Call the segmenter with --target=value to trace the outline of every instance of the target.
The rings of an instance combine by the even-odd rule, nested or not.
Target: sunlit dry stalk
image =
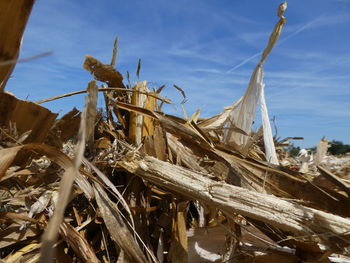
[[[171,100],[167,98],[160,97],[159,95],[156,95],[151,92],[147,92],[136,90],[131,89],[119,88],[107,87],[109,88],[99,88],[98,90],[99,92],[110,91],[118,91],[132,93],[137,93],[144,94],[166,103],[168,104],[172,104]],[[40,104],[51,101],[71,96],[80,94],[87,93],[87,90],[82,90],[80,91],[72,92],[60,95],[55,96],[45,99],[40,100],[35,102],[35,103]]]
[[[86,105],[84,110],[82,114],[80,128],[78,134],[78,140],[77,144],[75,148],[75,154],[72,166],[67,169],[63,175],[62,179],[60,183],[59,194],[59,198],[60,202],[58,202],[53,215],[49,222],[42,239],[41,255],[40,262],[43,263],[52,262],[53,257],[54,249],[53,247],[57,239],[59,227],[63,220],[64,214],[65,209],[68,203],[74,181],[79,171],[79,168],[81,164],[85,148],[86,132],[86,125],[87,115],[91,110],[87,108],[94,106],[89,102],[93,99],[89,96],[86,96]]]

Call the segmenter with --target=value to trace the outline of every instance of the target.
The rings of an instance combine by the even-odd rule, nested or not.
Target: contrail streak
[[[282,44],[288,40],[306,29],[320,19],[318,18],[316,19],[315,19],[305,25],[304,25],[286,37],[280,41],[278,42],[276,46],[278,46]],[[240,63],[228,70],[226,73],[230,73],[244,65],[255,58],[262,54],[261,50],[260,52],[257,53],[251,56],[244,60]]]
[[[257,57],[263,53],[261,52],[259,52],[255,54],[250,57],[248,57],[248,58],[244,60],[240,63],[235,66],[227,71],[226,73],[230,73],[237,69],[238,68],[244,65],[253,59]]]

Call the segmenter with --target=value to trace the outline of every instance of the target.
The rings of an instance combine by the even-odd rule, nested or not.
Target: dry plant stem
[[[205,177],[200,173],[194,172],[184,168],[164,162],[149,156],[141,157],[135,153],[132,156],[119,162],[119,165],[128,171],[137,175],[155,184],[163,187],[169,190],[185,195],[191,199],[195,199],[216,207],[229,214],[236,213],[258,220],[277,227],[283,230],[292,232],[298,234],[311,234],[344,235],[350,233],[350,220],[345,218],[290,202],[282,200],[272,195],[264,194],[209,179]]]
[[[88,159],[83,158],[83,163],[87,166],[91,168],[96,174],[99,179],[105,184],[116,197],[122,205],[125,210],[127,211],[128,215],[130,218],[130,222],[132,226],[132,228],[135,228],[135,226],[132,215],[131,211],[127,203],[120,192],[119,192],[114,184],[109,180],[107,176],[103,173],[94,165],[87,160]]]
[[[317,166],[317,167],[321,174],[322,175],[337,186],[342,190],[345,191],[350,197],[350,187],[343,181],[334,174],[325,168],[321,166]]]
[[[152,94],[153,93],[144,92],[136,90],[127,89],[123,88],[116,88],[111,87],[107,88],[100,88],[97,90],[101,92],[108,91],[114,91],[129,92],[133,93],[133,92],[147,95],[148,96],[153,97],[159,100],[168,104],[172,104],[172,103],[169,99],[160,97],[160,96]],[[80,94],[87,93],[87,90],[82,90],[80,91],[72,92],[60,95],[55,96],[45,99],[37,101],[34,103],[40,104],[51,101],[71,96]]]
[[[98,93],[98,87],[96,83],[96,81],[91,81],[88,85],[88,86],[87,90],[89,94],[89,99],[87,107],[86,105],[86,110],[88,111],[86,115],[86,140],[89,144],[90,148],[91,146],[93,144],[94,138],[95,124],[97,112],[96,107],[97,107]]]
[[[114,67],[116,63],[117,54],[118,50],[118,36],[116,36],[114,43],[113,52],[111,61],[110,65]]]
[[[75,155],[73,165],[66,170],[64,174],[60,183],[59,194],[59,198],[60,202],[56,206],[54,213],[49,222],[44,234],[42,238],[42,242],[40,262],[43,263],[52,262],[53,259],[54,249],[53,247],[57,239],[59,227],[63,220],[65,208],[68,203],[69,198],[73,184],[75,179],[79,173],[79,168],[81,164],[85,148],[86,128],[86,121],[90,116],[86,116],[92,110],[88,108],[94,106],[91,102],[92,98],[88,95],[86,98],[86,106],[81,118],[81,122],[80,127],[78,134],[78,142],[75,149]],[[93,83],[91,81],[89,85]]]
[[[0,67],[3,66],[11,64],[14,64],[22,62],[26,62],[39,58],[51,55],[54,52],[50,51],[46,51],[48,52],[45,52],[32,56],[20,59],[16,59],[4,61],[0,62]]]
[[[96,257],[95,253],[92,248],[84,237],[74,228],[69,224],[68,224],[64,222],[60,225],[60,233],[63,239],[69,244],[70,244],[72,248],[75,252],[84,262],[88,262],[95,263],[99,262],[98,258]]]
[[[103,94],[104,94],[105,106],[107,117],[107,119],[110,123],[113,119],[113,117],[111,111],[109,107],[109,100],[108,96],[110,92],[104,91]],[[118,36],[116,36],[114,43],[113,52],[111,61],[110,65],[113,67],[115,67],[117,54],[118,48]],[[103,83],[102,87],[105,88],[105,86]]]
[[[142,251],[136,242],[127,226],[123,220],[117,207],[114,203],[110,201],[106,193],[99,184],[95,184],[95,191],[96,201],[100,210],[102,216],[112,238],[118,245],[128,256],[128,258],[133,259],[133,262],[142,263],[147,261]]]
[[[144,123],[144,116],[140,114],[138,114],[134,112],[130,112],[129,129],[129,140],[137,145],[140,145],[142,140],[142,130]],[[141,108],[143,108],[147,98],[142,94],[137,93],[133,93],[131,99],[131,104]],[[133,88],[133,90],[144,92],[148,92],[147,84],[146,80],[142,82],[137,82],[137,83]]]

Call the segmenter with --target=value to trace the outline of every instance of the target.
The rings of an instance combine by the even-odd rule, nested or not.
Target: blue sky
[[[231,104],[244,94],[251,74],[259,58],[256,54],[264,49],[271,31],[277,21],[276,10],[281,1],[183,0],[174,1],[164,0],[97,1],[37,0],[25,32],[21,54],[22,58],[51,50],[55,52],[50,56],[18,64],[6,88],[19,97],[33,101],[68,92],[85,89],[92,76],[82,68],[85,54],[89,54],[109,64],[115,35],[119,35],[119,49],[116,68],[125,76],[128,69],[134,83],[138,58],[142,58],[141,79],[148,81],[151,88],[166,84],[163,95],[173,99],[175,105],[168,107],[167,112],[181,115],[180,96],[171,85],[176,84],[184,89],[188,98],[185,107],[190,115],[199,107],[203,116],[208,117],[222,111],[223,107]],[[270,117],[275,116],[279,137],[302,136],[306,139],[296,144],[306,147],[315,145],[323,136],[350,144],[350,0],[288,0],[288,8],[285,14],[287,21],[278,45],[273,50],[265,64],[266,99]],[[42,104],[54,111],[63,113],[76,106],[81,109],[83,102],[83,96],[76,96]]]

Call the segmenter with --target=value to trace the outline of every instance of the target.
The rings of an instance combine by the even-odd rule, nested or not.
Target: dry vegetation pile
[[[228,107],[221,113],[210,118],[199,118],[199,112],[185,118],[168,115],[162,111],[162,105],[171,101],[160,96],[163,87],[151,90],[145,81],[139,81],[133,86],[124,84],[123,78],[116,68],[117,40],[115,44],[111,64],[104,64],[92,56],[87,56],[83,66],[96,79],[88,83],[87,89],[36,102],[23,101],[6,92],[0,92],[0,262],[51,262],[53,257],[58,262],[304,262],[349,262],[350,220],[350,189],[347,183],[321,162],[325,152],[324,141],[320,144],[317,157],[313,163],[313,172],[299,173],[285,155],[282,147],[287,140],[273,139],[264,97],[263,64],[278,38],[285,22],[283,14],[285,7],[283,3],[278,10],[279,18],[260,61],[253,73],[246,92],[239,101]],[[18,55],[18,47],[14,43],[21,37],[33,1],[1,1],[0,13],[28,10],[19,14],[19,30],[5,41],[1,38],[0,57],[3,62],[0,68],[2,91]],[[79,93],[87,93],[84,112],[73,109],[60,118],[39,104],[55,99],[61,99]],[[258,131],[252,131],[252,124],[260,97],[263,126]],[[1,37],[11,34],[5,31],[6,19],[2,19],[0,25]],[[105,107],[97,111],[97,98],[104,95]],[[10,54],[10,48],[17,50]],[[100,89],[96,83],[103,83]],[[185,97],[184,92],[176,86]]]

